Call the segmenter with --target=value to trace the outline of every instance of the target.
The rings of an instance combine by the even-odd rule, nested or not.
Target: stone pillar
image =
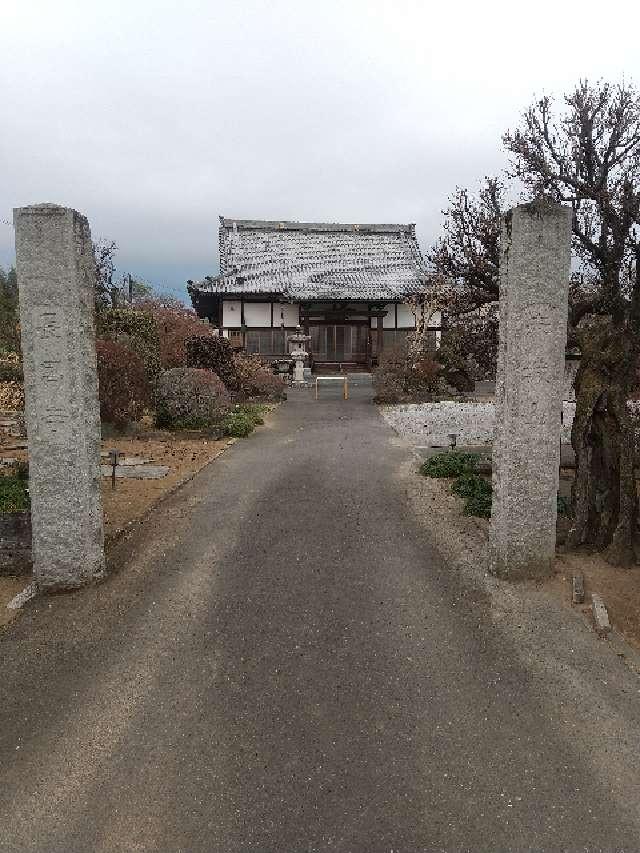
[[[543,577],[552,573],[555,553],[564,363],[570,270],[571,208],[541,200],[514,208],[506,215],[502,229],[500,271],[500,324],[496,400],[496,419],[493,449],[493,503],[490,537],[491,572],[512,580]]]
[[[100,482],[100,424],[96,364],[94,316],[95,265],[88,220],[72,209],[46,204],[15,209],[16,253],[25,389],[26,420],[29,449],[34,575],[39,589],[56,590],[75,588],[105,573],[103,521]]]

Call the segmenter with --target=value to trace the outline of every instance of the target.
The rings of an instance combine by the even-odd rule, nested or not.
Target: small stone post
[[[26,419],[29,448],[29,480],[31,497],[34,575],[39,588],[52,591],[74,588],[104,574],[105,566],[100,464],[100,429],[94,324],[95,264],[88,221],[76,211],[49,203],[14,209],[17,271],[24,373]]]
[[[563,381],[570,270],[571,208],[541,199],[512,209],[504,219],[501,242],[500,279],[500,322],[496,401],[496,420],[493,449],[493,502],[490,537],[491,571],[498,576],[514,580],[547,576],[552,572],[555,553]]]

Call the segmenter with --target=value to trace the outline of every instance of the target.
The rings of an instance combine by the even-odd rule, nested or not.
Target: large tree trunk
[[[572,429],[572,444],[576,457],[576,476],[573,488],[575,519],[568,540],[573,546],[589,544],[604,552],[606,559],[613,564],[628,567],[636,563],[640,550],[638,546],[638,502],[634,472],[635,438],[633,421],[627,402],[633,379],[638,343],[625,327],[614,325],[609,318],[596,318],[579,330],[582,359],[576,378],[576,413]]]

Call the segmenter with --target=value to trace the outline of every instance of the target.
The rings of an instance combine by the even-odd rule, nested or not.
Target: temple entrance
[[[351,363],[363,364],[367,363],[368,335],[369,331],[368,326],[361,324],[346,324],[326,325],[310,326],[311,342],[311,352],[314,360],[320,362]]]

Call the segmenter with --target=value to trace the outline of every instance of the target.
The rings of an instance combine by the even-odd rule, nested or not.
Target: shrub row
[[[103,312],[99,318],[98,367],[100,386],[101,418],[119,428],[140,418],[145,408],[155,406],[158,426],[173,429],[204,428],[221,423],[232,402],[255,399],[278,400],[284,397],[284,382],[273,374],[258,356],[235,353],[227,339],[216,336],[211,328],[199,321],[192,311],[147,299],[135,308],[118,308]]]

